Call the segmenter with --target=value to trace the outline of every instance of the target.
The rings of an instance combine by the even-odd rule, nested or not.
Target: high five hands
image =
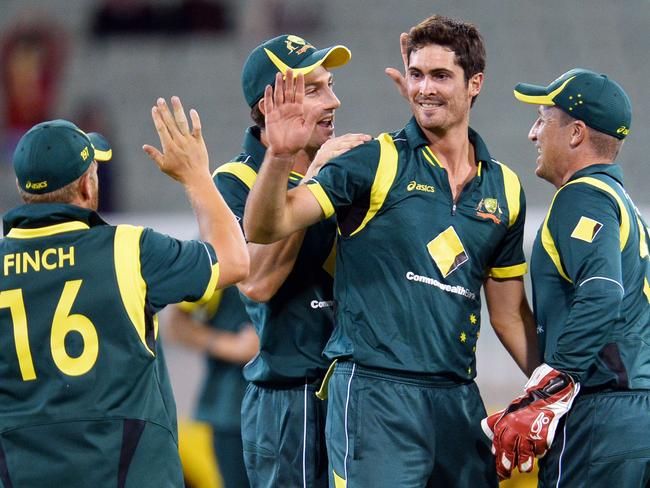
[[[181,183],[185,184],[196,178],[202,178],[209,177],[209,158],[205,143],[203,139],[199,114],[195,109],[191,109],[189,113],[192,124],[191,129],[180,99],[175,96],[171,98],[172,111],[163,98],[158,98],[156,103],[151,112],[152,118],[161,143],[162,152],[150,145],[146,144],[142,148],[164,173]]]
[[[269,145],[268,149],[277,158],[291,158],[306,146],[315,127],[319,113],[314,111],[310,113],[306,112],[303,105],[305,90],[304,75],[300,74],[294,78],[293,71],[288,69],[284,80],[282,73],[276,73],[275,87],[267,86],[264,93],[265,125],[266,134]]]

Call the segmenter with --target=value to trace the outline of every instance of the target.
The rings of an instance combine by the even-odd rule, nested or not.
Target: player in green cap
[[[522,248],[525,202],[518,178],[509,168],[493,159],[481,137],[469,127],[470,107],[482,88],[486,49],[474,25],[434,15],[412,28],[406,38],[407,73],[402,83],[414,116],[402,131],[386,133],[326,163],[314,178],[288,192],[283,182],[316,120],[304,110],[303,74],[276,79],[275,90],[268,86],[265,94],[268,152],[248,201],[244,226],[249,240],[268,243],[335,214],[339,231],[335,285],[337,325],[324,353],[336,361],[329,384],[327,435],[331,487],[493,487],[498,484],[492,455],[479,423],[486,413],[475,382],[475,349],[480,327],[481,288],[484,284],[492,325],[521,368],[529,373],[537,360],[532,316],[525,298],[522,279],[526,266]]]
[[[531,471],[534,457],[540,457],[539,487],[578,487],[647,486],[650,479],[650,391],[650,270],[647,226],[624,188],[622,168],[615,160],[630,129],[631,103],[623,88],[605,75],[584,69],[572,69],[546,87],[520,83],[515,88],[516,99],[539,106],[537,118],[528,135],[538,151],[536,174],[558,188],[534,243],[531,270],[539,347],[543,363],[527,383],[526,392],[506,409],[487,418],[483,423],[496,451],[499,477],[508,478],[515,467],[522,471]]]
[[[175,405],[158,337],[157,311],[166,305],[183,300],[195,301],[209,298],[216,287],[225,287],[247,276],[249,258],[238,223],[211,182],[198,114],[191,110],[191,130],[179,100],[172,97],[174,116],[161,98],[151,113],[163,147],[163,154],[149,145],[144,148],[164,172],[183,184],[197,216],[202,241],[180,241],[141,227],[106,224],[96,212],[98,192],[97,162],[111,159],[111,148],[100,134],[86,134],[69,121],[57,120],[37,124],[19,140],[13,159],[19,193],[26,203],[4,215],[4,239],[0,240],[2,271],[0,296],[0,484],[5,487],[36,486],[78,487],[99,486],[181,487],[183,482],[178,453]]]
[[[330,218],[271,245],[249,244],[252,275],[238,286],[245,297],[246,308],[260,338],[260,354],[243,369],[246,379],[250,381],[242,405],[242,433],[245,461],[251,487],[327,487],[327,460],[324,435],[326,404],[314,396],[329,364],[321,353],[332,333],[334,312],[332,281],[336,227],[334,219]],[[244,208],[269,144],[265,126],[265,116],[268,108],[263,99],[265,87],[292,69],[304,75],[306,88],[305,107],[317,122],[310,130],[306,146],[297,156],[281,183],[285,189],[294,187],[324,161],[371,138],[362,134],[349,134],[334,138],[335,113],[340,104],[333,91],[331,70],[348,63],[350,51],[342,45],[319,49],[296,35],[282,35],[266,41],[252,51],[242,68],[242,87],[255,125],[246,131],[242,153],[233,161],[219,167],[214,174],[215,183],[237,218],[245,219]]]

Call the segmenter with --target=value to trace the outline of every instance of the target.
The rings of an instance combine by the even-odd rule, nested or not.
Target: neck
[[[584,158],[570,162],[564,175],[560,179],[559,181],[554,183],[554,186],[559,189],[561,187],[565,184],[579,171],[590,166],[600,164],[614,164],[613,160],[592,155],[589,157],[585,156]]]
[[[466,174],[468,170],[476,168],[474,149],[468,138],[468,124],[459,124],[443,132],[437,132],[422,128],[423,131],[429,142],[429,147],[439,160],[443,167],[445,167],[450,175],[461,173]]]

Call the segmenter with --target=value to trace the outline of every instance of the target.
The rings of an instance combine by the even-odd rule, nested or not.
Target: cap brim
[[[517,84],[514,89],[514,94],[517,99],[525,103],[540,105],[553,106],[555,105],[554,101],[555,97],[563,91],[569,82],[570,82],[579,74],[574,74],[573,76],[569,76],[559,86],[556,84],[560,81],[557,80],[547,87],[524,83]],[[570,72],[566,74],[572,74]]]
[[[307,74],[322,65],[324,68],[331,69],[340,67],[348,63],[351,58],[351,51],[346,47],[341,45],[337,45],[316,51],[302,61],[297,67],[292,70],[295,74]]]
[[[514,95],[516,99],[525,103],[540,105],[546,105],[550,106],[555,105],[548,92],[547,91],[547,87],[524,83],[518,83],[514,89]]]
[[[110,145],[106,139],[100,134],[95,132],[91,132],[86,134],[90,141],[93,147],[95,156],[94,159],[100,162],[106,162],[111,160],[112,156],[112,149]]]

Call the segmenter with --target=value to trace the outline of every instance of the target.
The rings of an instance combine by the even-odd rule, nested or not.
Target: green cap
[[[110,160],[112,156],[111,147],[104,137],[97,133],[86,134],[71,122],[59,119],[40,123],[33,127],[21,137],[13,155],[13,166],[20,188],[28,193],[37,194],[42,194],[51,192],[61,188],[79,178],[88,168],[93,160],[104,162]]]
[[[559,107],[569,115],[584,122],[588,126],[619,139],[623,139],[629,134],[631,119],[631,103],[629,97],[620,85],[606,76],[589,70],[575,68],[562,75],[546,87],[523,83],[517,84],[514,90],[514,94],[517,99],[526,103]]]
[[[319,50],[298,36],[292,35],[282,35],[266,41],[252,51],[245,62],[242,71],[242,84],[244,95],[248,104],[252,108],[263,96],[267,85],[274,85],[276,73],[280,72],[284,75],[289,67],[296,74],[306,75],[321,65],[327,69],[337,68],[346,64],[351,59],[351,53],[347,47],[338,45]]]

